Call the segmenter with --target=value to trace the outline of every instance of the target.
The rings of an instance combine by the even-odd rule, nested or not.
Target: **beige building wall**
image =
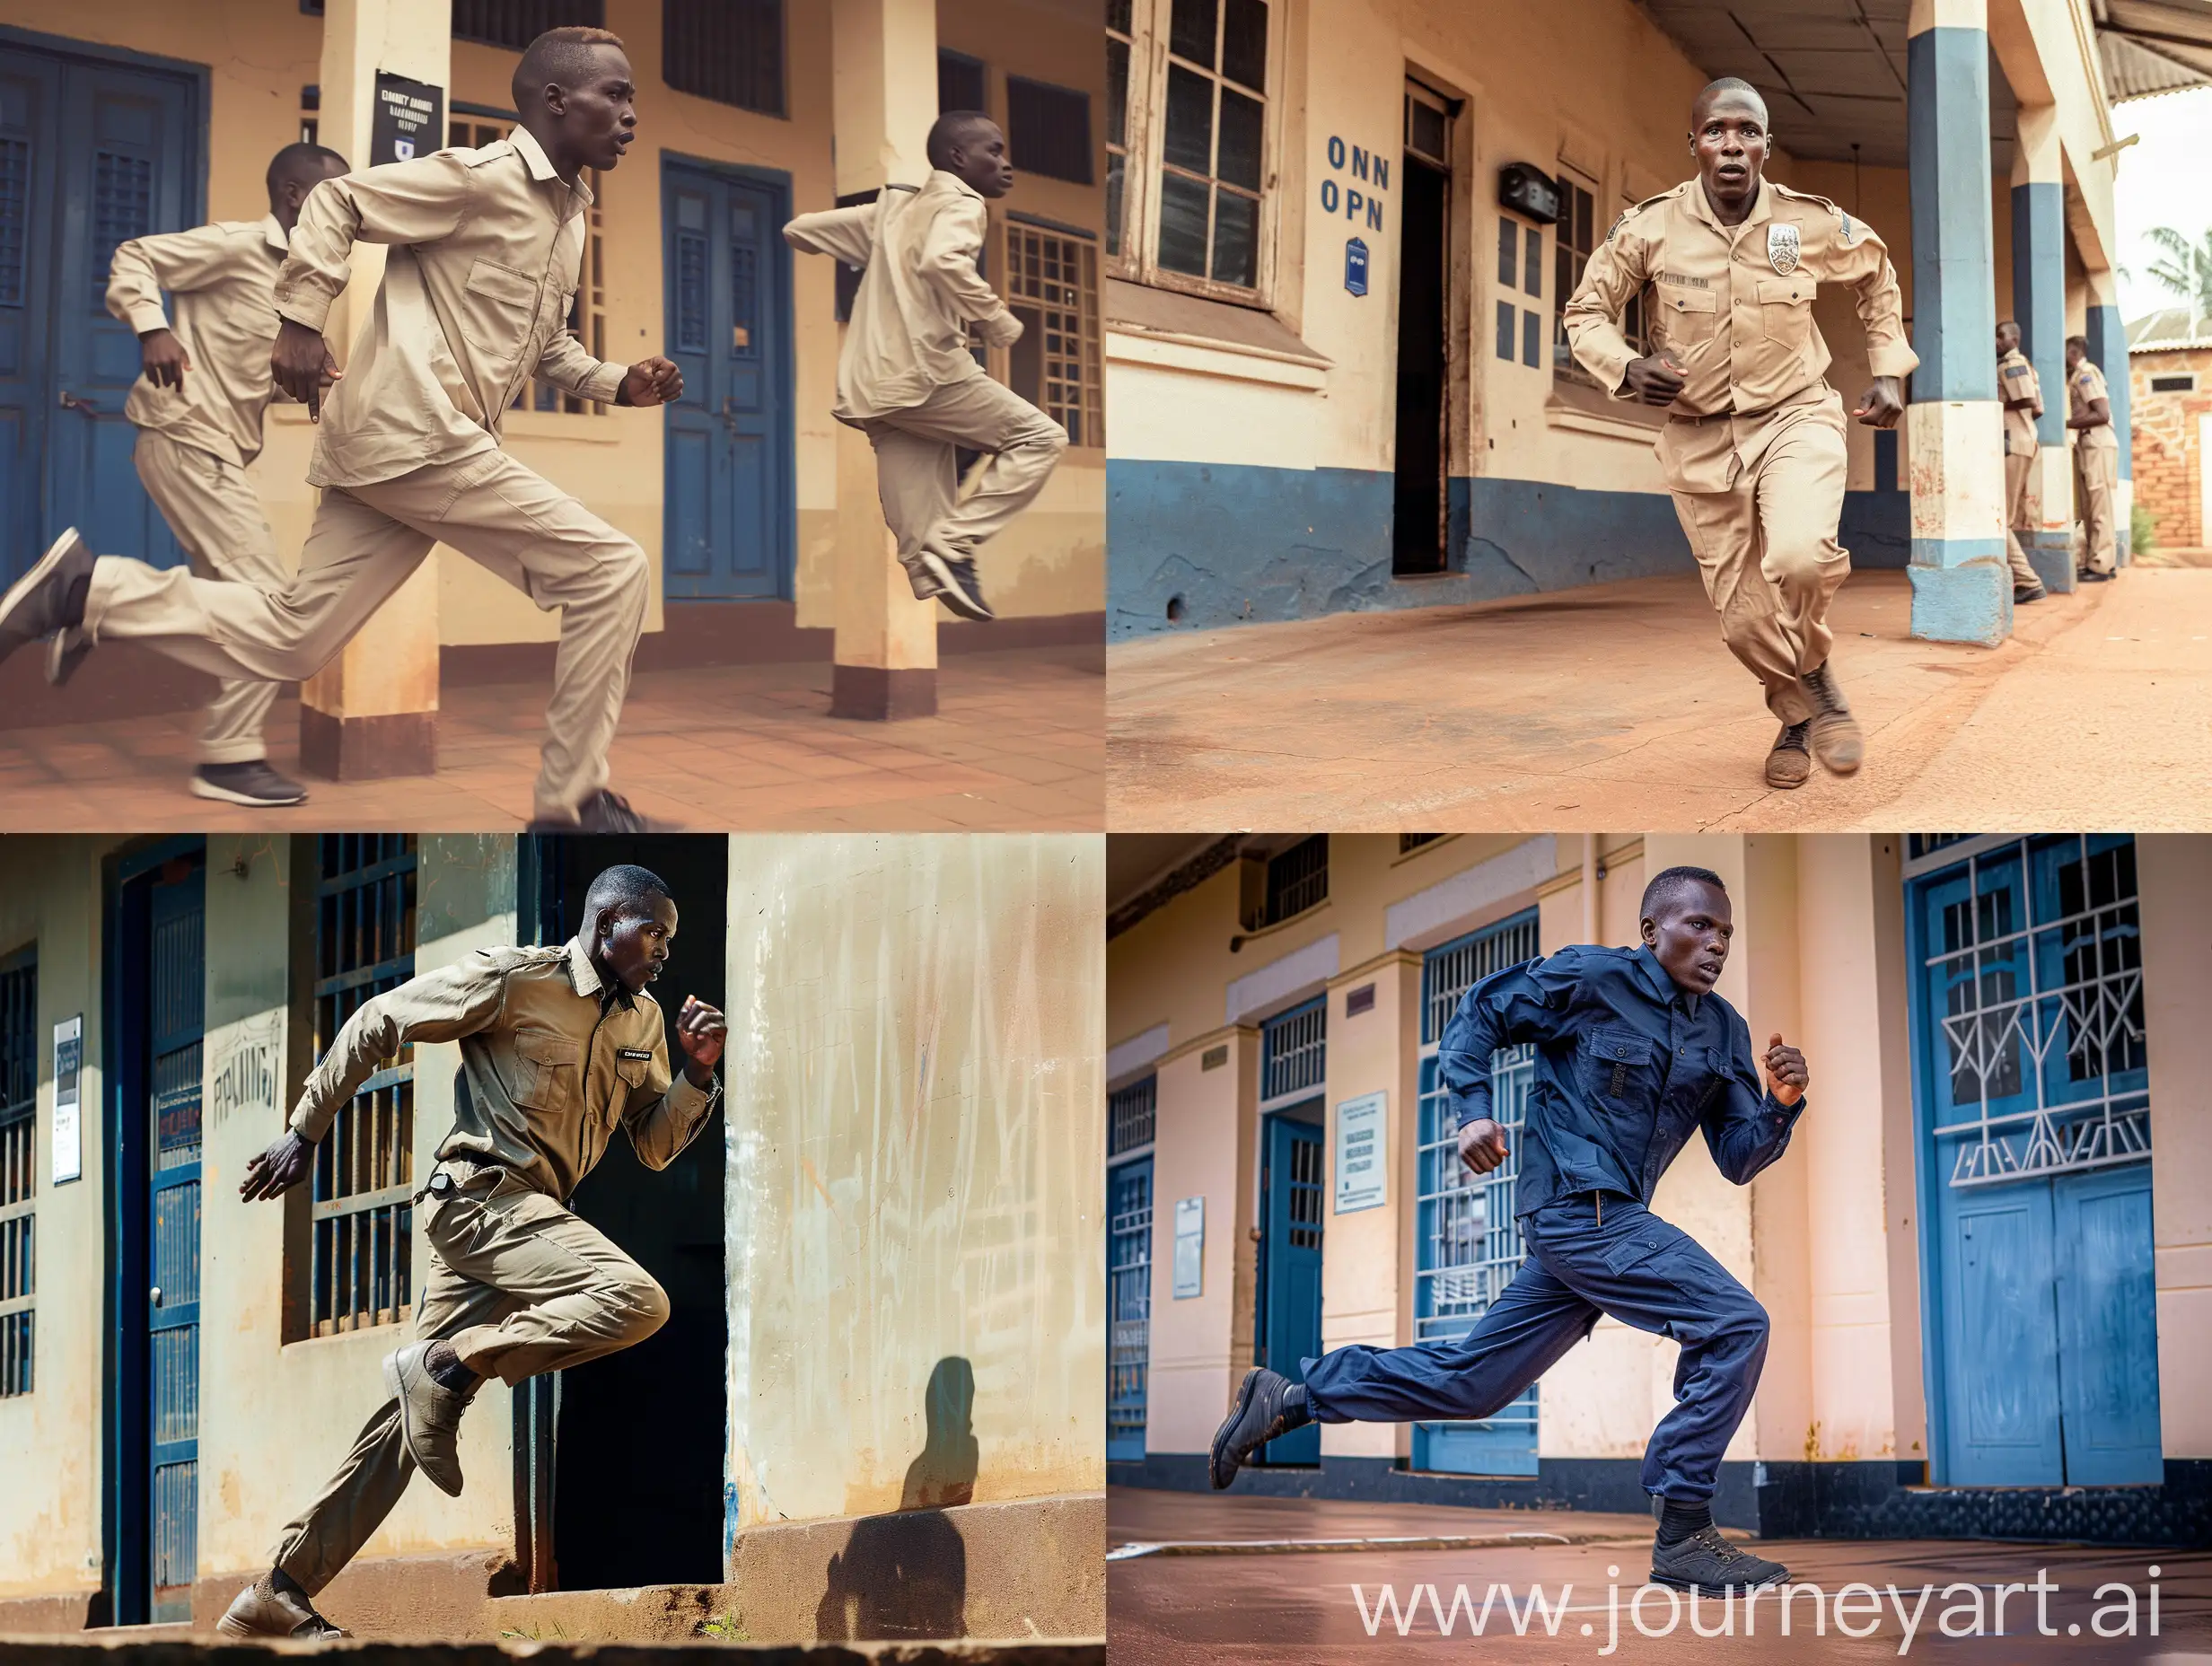
[[[733,837],[727,1074],[732,1530],[894,1510],[1098,1491],[1104,1475],[1103,1042],[1099,1029],[1104,851],[1095,837],[971,835],[896,837]]]

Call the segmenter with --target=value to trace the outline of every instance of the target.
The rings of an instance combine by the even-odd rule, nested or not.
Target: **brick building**
[[[2212,510],[2206,498],[2207,483],[2203,464],[2212,418],[2212,319],[2195,317],[2189,309],[2169,309],[2129,326],[2135,504],[2149,513],[2155,547],[2168,548],[2206,547]]]

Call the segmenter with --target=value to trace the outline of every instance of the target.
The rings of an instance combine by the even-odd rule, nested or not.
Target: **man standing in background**
[[[2076,335],[2066,341],[2069,404],[2068,428],[2076,432],[2075,474],[2078,508],[2085,534],[2085,564],[2076,575],[2084,582],[2106,582],[2116,576],[2117,557],[2114,504],[2117,489],[2118,441],[2111,422],[2108,388],[2101,368],[2088,357],[2086,338]]]
[[[2004,408],[2006,541],[2015,605],[2044,600],[2047,593],[2019,541],[2018,533],[2023,527],[2027,483],[2039,446],[2035,423],[2043,411],[2040,383],[2031,362],[2020,349],[2021,334],[2018,323],[2010,320],[1998,323],[1996,332],[2001,398]]]

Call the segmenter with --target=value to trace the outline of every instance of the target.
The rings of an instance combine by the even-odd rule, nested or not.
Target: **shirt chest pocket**
[[[1802,349],[1809,339],[1812,324],[1812,304],[1816,287],[1810,279],[1800,276],[1758,280],[1755,291],[1763,333],[1769,339],[1795,352]]]
[[[1655,286],[1656,299],[1655,316],[1660,345],[1692,346],[1711,339],[1718,320],[1718,297],[1712,289],[1663,285]]]
[[[464,292],[459,323],[462,336],[494,367],[512,366],[535,329],[542,285],[530,276],[486,259],[478,259],[471,267]]]
[[[515,1030],[514,1043],[514,1079],[510,1091],[516,1104],[556,1115],[572,1114],[582,1100],[581,1048],[574,1039],[548,1030],[522,1029]]]
[[[1602,1029],[1589,1032],[1582,1045],[1580,1064],[1584,1089],[1589,1097],[1611,1108],[1620,1109],[1649,1103],[1658,1078],[1654,1046],[1647,1039],[1622,1030]]]

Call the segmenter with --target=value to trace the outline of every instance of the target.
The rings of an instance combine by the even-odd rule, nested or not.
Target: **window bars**
[[[1266,1103],[1321,1088],[1325,1077],[1325,1034],[1327,999],[1322,995],[1267,1021],[1262,1027],[1261,1100]]]
[[[411,1048],[403,1048],[364,1083],[316,1149],[312,1205],[311,1322],[317,1336],[401,1321],[411,1308],[411,1191],[415,1070]],[[415,836],[347,834],[320,837],[313,1023],[315,1057],[321,1057],[345,1022],[364,1002],[411,978],[415,967],[417,853]]]
[[[670,89],[777,118],[786,115],[784,12],[783,0],[663,0],[663,76]]]
[[[1264,916],[1259,925],[1271,926],[1325,900],[1328,895],[1328,835],[1311,836],[1270,858],[1267,865]]]
[[[1051,232],[1021,222],[1009,222],[1006,228],[1007,269],[1006,301],[1024,325],[1024,334],[1009,353],[1009,386],[1066,428],[1073,446],[1102,446],[1102,361],[1097,248],[1090,240]]]
[[[1109,1093],[1109,1157],[1118,1156],[1152,1144],[1154,1136],[1157,1086],[1156,1076],[1149,1076]]]
[[[1118,1166],[1110,1171],[1108,1456],[1113,1460],[1142,1458],[1146,1421],[1153,1214],[1153,1165],[1148,1159]]]
[[[452,35],[456,39],[471,40],[518,51],[527,47],[538,35],[558,26],[605,27],[604,0],[454,0],[452,8]]]
[[[36,1115],[39,1048],[36,959],[28,954],[0,960],[0,1399],[27,1393],[33,1388],[35,1266]]]

